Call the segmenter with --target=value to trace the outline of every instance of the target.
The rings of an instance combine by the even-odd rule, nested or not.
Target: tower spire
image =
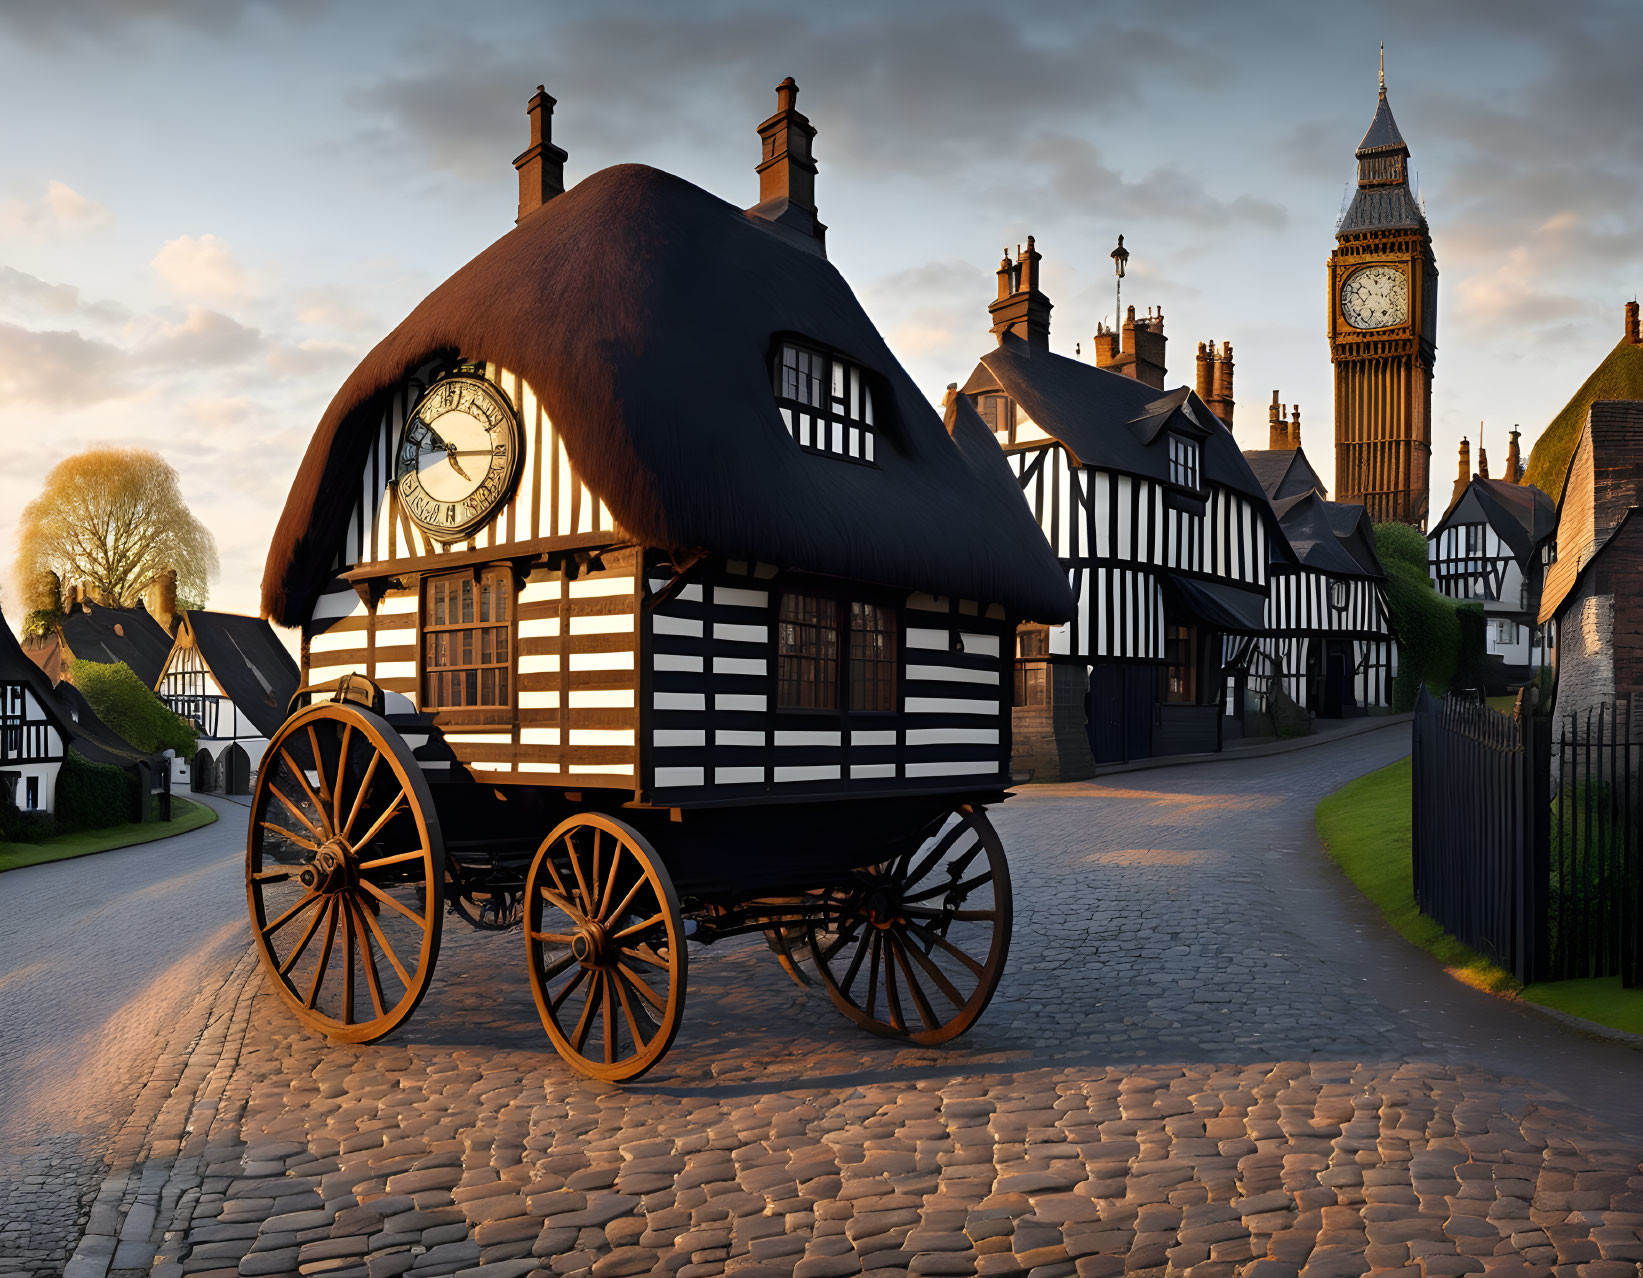
[[[1386,86],[1384,66],[1384,40],[1380,45],[1379,88],[1380,97],[1384,99],[1386,94]]]

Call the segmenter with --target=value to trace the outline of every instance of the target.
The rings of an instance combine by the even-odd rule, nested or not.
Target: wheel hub
[[[299,874],[299,879],[308,889],[327,893],[335,893],[353,882],[356,859],[352,848],[340,839],[333,839],[320,847],[311,861]]]
[[[603,926],[595,921],[589,920],[572,938],[570,947],[572,954],[584,967],[591,968],[605,966],[611,946],[608,934]]]
[[[875,927],[882,929],[892,926],[899,919],[899,894],[889,887],[878,887],[869,892],[863,903],[863,910],[869,922]]]

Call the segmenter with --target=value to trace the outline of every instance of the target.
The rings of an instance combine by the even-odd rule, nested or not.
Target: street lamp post
[[[1117,332],[1122,333],[1123,316],[1121,299],[1122,281],[1126,272],[1126,267],[1130,254],[1124,247],[1124,236],[1119,234],[1116,249],[1110,254],[1115,266],[1115,310],[1114,327]]]

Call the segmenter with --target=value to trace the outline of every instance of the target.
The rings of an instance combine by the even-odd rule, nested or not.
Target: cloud
[[[0,201],[0,233],[36,235],[50,235],[60,233],[84,233],[104,228],[112,223],[113,217],[108,207],[82,194],[60,181],[53,179],[47,182],[44,191],[32,197],[21,198],[15,197]]]
[[[0,322],[0,398],[14,406],[75,407],[107,400],[124,392],[125,355],[120,348],[111,343],[87,337],[78,332],[63,330],[34,330]]]
[[[134,352],[134,359],[141,364],[174,369],[208,367],[241,363],[262,350],[266,344],[261,333],[220,312],[192,305],[181,324],[163,323],[158,333],[141,344]]]
[[[8,266],[0,266],[0,304],[8,303],[36,312],[55,315],[73,315],[109,323],[121,323],[130,317],[130,311],[120,303],[112,301],[87,302],[83,300],[77,287],[64,283],[50,283],[35,276]]]
[[[219,37],[237,30],[252,13],[264,12],[293,17],[307,16],[326,8],[324,0],[122,0],[112,5],[103,0],[54,0],[48,4],[0,4],[0,27],[28,46],[51,48],[77,44],[105,44],[121,48],[134,36],[157,28],[181,28]]]
[[[151,261],[151,268],[166,288],[181,299],[227,304],[242,300],[250,291],[250,278],[225,241],[212,233],[196,237],[185,234],[164,244]]]

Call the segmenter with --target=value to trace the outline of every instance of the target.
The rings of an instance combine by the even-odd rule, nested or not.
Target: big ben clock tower
[[[1337,243],[1328,264],[1328,333],[1335,373],[1336,500],[1363,503],[1374,522],[1402,522],[1424,528],[1428,517],[1431,438],[1431,386],[1435,355],[1437,273],[1428,226],[1408,182],[1409,151],[1391,114],[1386,92],[1383,60],[1377,112],[1357,150],[1357,189],[1336,230]]]

